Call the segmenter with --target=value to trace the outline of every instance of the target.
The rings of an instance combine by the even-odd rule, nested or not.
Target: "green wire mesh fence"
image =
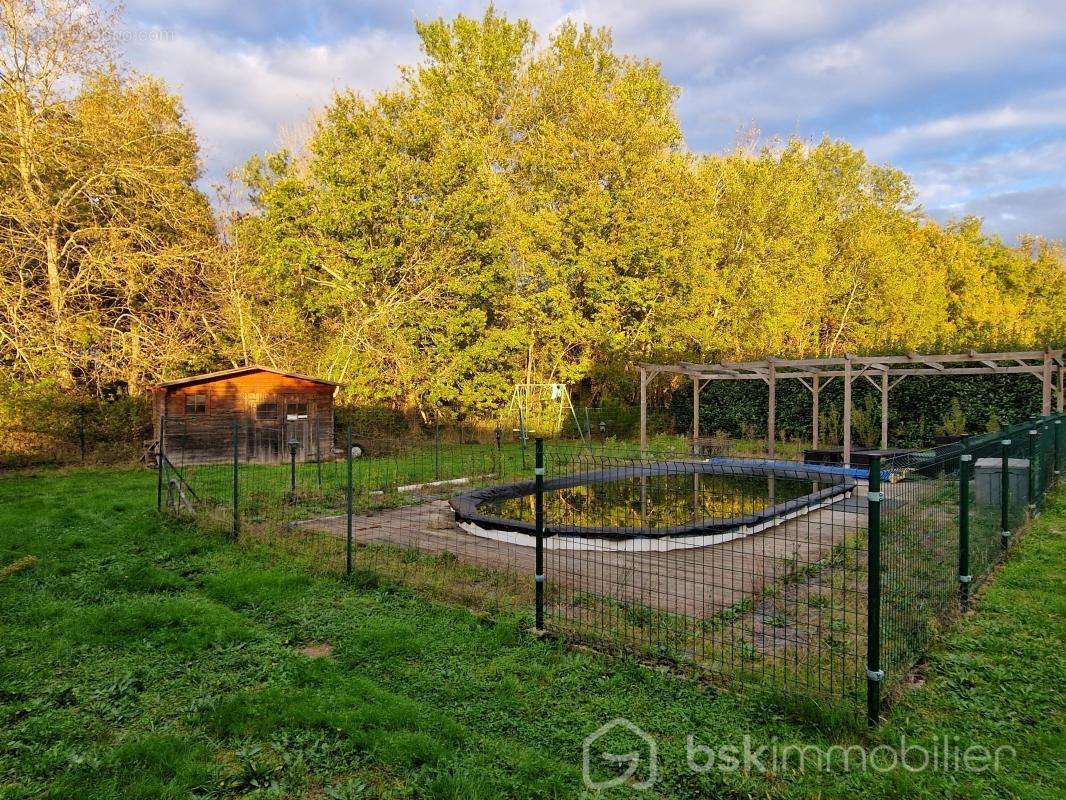
[[[525,442],[498,433],[476,440],[435,429],[420,437],[366,438],[314,416],[287,422],[266,438],[239,419],[163,419],[157,450],[159,507],[213,522],[243,546],[268,548],[281,557],[367,585],[393,580],[479,611],[529,614],[545,632],[606,651],[629,653],[693,673],[767,686],[855,709],[865,708],[872,721],[944,624],[961,610],[1008,552],[1016,534],[1043,510],[1048,491],[1059,482],[1066,454],[1066,415],[1057,414],[943,447],[872,460],[870,470],[638,450],[616,442]]]

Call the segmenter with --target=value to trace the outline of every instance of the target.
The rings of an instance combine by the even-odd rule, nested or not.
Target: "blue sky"
[[[926,211],[941,220],[973,212],[1009,241],[1025,230],[1066,241],[1066,2],[1062,0],[950,0],[861,2],[841,0],[660,0],[656,2],[521,0],[494,4],[502,13],[531,20],[544,37],[565,17],[613,29],[617,50],[655,59],[681,91],[678,109],[688,147],[708,153],[728,148],[742,129],[757,128],[763,136],[838,137],[863,148],[874,161],[888,162],[911,173]],[[183,95],[203,148],[207,183],[216,182],[250,155],[299,139],[310,112],[327,102],[334,88],[350,87],[369,93],[395,84],[398,65],[419,58],[413,20],[483,12],[485,3],[404,1],[236,3],[219,0],[127,0],[122,37],[129,66],[161,76]]]

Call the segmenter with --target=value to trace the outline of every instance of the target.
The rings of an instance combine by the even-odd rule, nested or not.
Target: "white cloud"
[[[977,157],[955,161],[931,160],[913,174],[915,182],[925,203],[930,206],[959,207],[976,198],[1006,192],[1017,186],[1035,182],[1046,183],[1061,180],[1063,164],[1066,164],[1066,137]]]
[[[161,76],[181,94],[200,139],[209,182],[217,181],[253,154],[275,146],[281,131],[299,126],[311,112],[325,104],[335,90],[350,87],[369,94],[388,87],[399,79],[396,64],[413,61],[417,52],[413,35],[399,36],[379,31],[347,37],[329,45],[279,40],[264,44],[240,42],[210,34],[196,37],[181,34],[168,41],[141,41],[131,49],[131,60],[137,67]]]
[[[1009,105],[962,114],[951,115],[913,125],[901,126],[887,133],[864,140],[862,145],[874,158],[889,158],[905,148],[925,143],[959,138],[981,133],[991,133],[1066,126],[1066,90],[1042,95],[1023,104]]]
[[[1061,212],[1066,206],[1066,186],[1058,185],[1002,193],[978,198],[962,205],[931,210],[930,214],[942,222],[968,214],[984,218],[987,228],[998,233],[1006,242],[1011,242],[1023,233],[1034,233],[1066,242],[1066,216]]]
[[[1061,0],[793,0],[664,0],[642,3],[619,0],[496,0],[497,8],[511,17],[528,17],[543,37],[564,18],[613,28],[617,50],[660,60],[668,77],[682,88],[679,110],[688,141],[699,150],[727,147],[738,130],[755,124],[767,135],[836,136],[858,143],[877,160],[888,159],[912,172],[927,207],[964,209],[981,199],[1032,191],[1033,184],[1066,184],[1066,162],[1054,142],[1066,139],[1066,21]],[[251,8],[217,0],[195,0],[179,4],[157,0],[128,0],[127,26],[167,32],[167,38],[129,36],[127,43],[131,65],[164,77],[184,98],[203,145],[210,182],[255,153],[278,146],[280,131],[296,128],[339,87],[371,92],[394,83],[398,65],[419,58],[412,19],[483,13],[485,0],[361,0],[302,0]],[[1028,205],[1009,212],[1023,226]],[[1002,225],[1013,222],[997,211],[988,218]],[[1066,202],[1056,209],[1066,219]]]

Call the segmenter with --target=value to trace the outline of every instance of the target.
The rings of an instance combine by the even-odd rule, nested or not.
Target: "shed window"
[[[288,401],[286,409],[286,420],[299,420],[308,418],[308,405],[306,401]]]
[[[202,414],[206,413],[206,395],[199,394],[187,395],[185,401],[185,413],[190,414]]]
[[[259,403],[256,408],[256,419],[261,420],[276,420],[278,416],[278,404],[275,402],[268,402],[266,403]]]

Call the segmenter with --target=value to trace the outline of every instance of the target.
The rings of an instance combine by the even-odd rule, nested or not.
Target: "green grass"
[[[154,515],[154,474],[142,471],[80,471],[7,474],[0,484],[0,798],[183,798],[187,797],[408,798],[581,798],[581,743],[586,734],[622,715],[657,737],[661,767],[658,783],[642,794],[623,786],[602,797],[736,798],[1061,797],[1066,790],[1061,689],[1064,683],[1066,504],[1061,493],[977,602],[978,611],[942,640],[924,668],[924,679],[895,703],[876,733],[773,694],[703,685],[628,661],[570,649],[530,635],[528,615],[505,611],[476,615],[456,606],[436,605],[403,584],[362,571],[351,582],[308,571],[261,548],[237,548],[215,535]],[[955,736],[959,746],[1011,744],[1018,752],[999,773],[814,771],[692,773],[684,766],[688,734],[704,745],[785,743],[822,745],[924,743]],[[304,644],[331,643],[332,655],[313,660],[299,652]]]

